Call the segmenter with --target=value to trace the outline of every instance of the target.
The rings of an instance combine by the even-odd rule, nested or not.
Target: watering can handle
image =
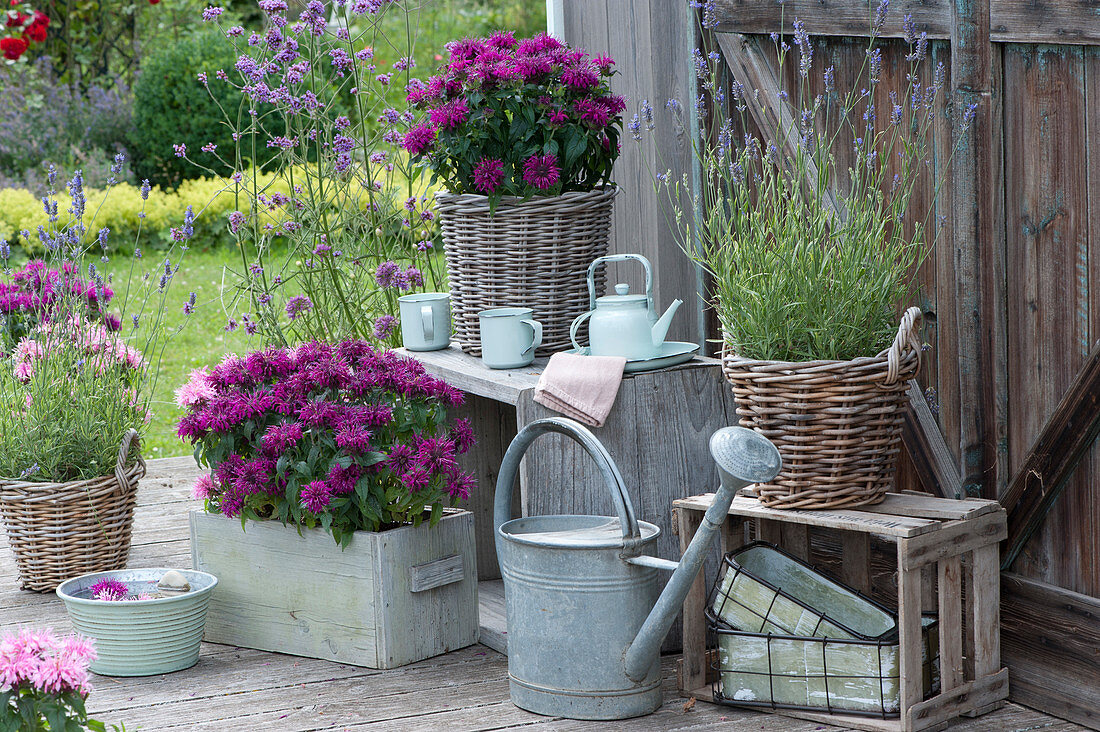
[[[535,439],[544,434],[554,432],[562,434],[578,442],[595,461],[610,491],[622,528],[624,541],[640,538],[640,532],[638,522],[621,474],[606,449],[592,433],[578,422],[563,417],[556,417],[537,420],[525,426],[512,441],[504,455],[495,488],[494,533],[498,533],[502,524],[512,518],[512,496],[521,459]]]
[[[641,255],[630,253],[616,254],[599,257],[592,261],[588,268],[587,275],[587,284],[590,298],[589,311],[596,310],[596,298],[594,274],[598,264],[610,262],[636,260],[641,262],[645,270],[646,279],[645,292],[647,299],[647,306],[650,313],[655,311],[653,292],[653,277],[651,265],[648,259]]]

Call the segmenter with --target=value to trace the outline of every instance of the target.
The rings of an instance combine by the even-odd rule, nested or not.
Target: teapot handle
[[[594,272],[599,264],[618,261],[636,260],[642,263],[646,277],[645,293],[647,298],[647,306],[650,313],[656,312],[653,295],[653,277],[651,265],[648,259],[642,255],[631,253],[623,253],[603,256],[597,258],[589,265],[587,273],[587,282],[590,299],[589,311],[596,309],[596,298]]]
[[[575,349],[580,353],[583,353],[584,347],[577,341],[577,334],[581,324],[593,314],[594,310],[589,310],[589,311],[579,316],[573,320],[570,329],[570,337]]]

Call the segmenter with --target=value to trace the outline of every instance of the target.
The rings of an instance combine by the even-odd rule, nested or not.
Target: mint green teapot
[[[590,310],[575,319],[571,325],[570,336],[574,346],[580,352],[595,356],[621,356],[631,360],[649,359],[659,355],[673,317],[682,301],[677,298],[659,318],[656,312],[653,297],[653,278],[650,262],[643,256],[636,254],[618,254],[596,258],[587,270],[587,281],[590,298]],[[614,285],[616,294],[596,298],[594,275],[596,268],[604,262],[639,260],[644,267],[646,276],[646,294],[629,294],[629,285],[622,283]],[[577,341],[577,332],[585,320],[589,320],[589,346],[587,350]]]

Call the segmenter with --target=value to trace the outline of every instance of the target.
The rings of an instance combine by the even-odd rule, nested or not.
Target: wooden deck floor
[[[480,645],[392,671],[377,671],[322,661],[204,643],[199,663],[191,669],[169,675],[130,679],[97,678],[87,706],[96,717],[112,723],[125,722],[127,730],[411,730],[493,730],[519,728],[534,730],[750,730],[803,732],[832,729],[816,723],[698,703],[689,710],[675,692],[674,658],[665,657],[666,701],[662,709],[649,717],[621,722],[599,723],[552,719],[520,711],[509,702],[506,657]],[[130,567],[190,566],[186,512],[197,505],[187,497],[197,471],[190,457],[154,460],[139,492]],[[0,547],[0,631],[23,625],[52,626],[64,632],[70,627],[62,604],[54,595],[19,591],[13,559],[5,541]],[[1085,728],[1010,704],[997,712],[955,725],[956,732],[1021,732],[1028,730],[1067,732]]]

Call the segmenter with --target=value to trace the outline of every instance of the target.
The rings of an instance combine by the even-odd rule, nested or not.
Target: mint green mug
[[[403,346],[408,350],[417,352],[437,350],[449,347],[451,330],[450,296],[446,293],[431,292],[406,295],[399,297],[400,318]]]
[[[535,349],[542,343],[542,325],[533,318],[533,309],[518,307],[502,307],[479,312],[480,336],[483,362],[491,369],[506,369],[523,367],[533,362]]]

